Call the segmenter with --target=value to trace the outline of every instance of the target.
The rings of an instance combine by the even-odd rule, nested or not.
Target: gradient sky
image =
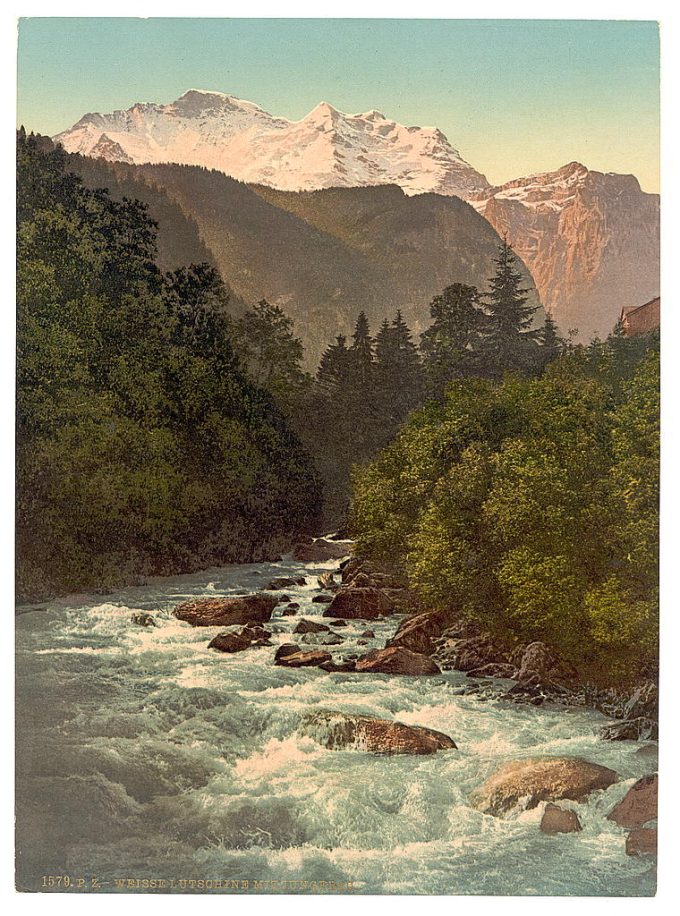
[[[70,126],[86,112],[126,108],[139,101],[171,102],[189,88],[213,89],[255,102],[272,113],[298,120],[324,99],[343,111],[356,112],[376,108],[400,123],[439,127],[464,157],[494,183],[579,160],[592,169],[635,174],[646,191],[659,190],[659,44],[657,23],[636,21],[458,20],[326,20],[45,18],[21,20],[19,44],[18,121],[31,130],[51,135]]]

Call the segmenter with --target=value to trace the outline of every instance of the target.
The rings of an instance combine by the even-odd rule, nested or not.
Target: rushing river
[[[605,742],[597,734],[605,719],[597,712],[553,707],[536,708],[461,695],[456,690],[467,679],[457,672],[429,678],[322,672],[318,669],[285,669],[272,664],[276,645],[292,641],[290,633],[300,616],[322,615],[325,605],[313,604],[318,574],[337,565],[284,562],[236,566],[162,580],[104,597],[82,596],[22,611],[17,619],[19,887],[37,891],[49,880],[58,891],[65,877],[112,892],[127,878],[175,881],[175,891],[184,892],[184,879],[249,883],[249,892],[291,890],[281,881],[352,883],[347,893],[651,895],[655,886],[654,863],[625,855],[625,832],[604,817],[638,777],[657,769],[653,743]],[[581,833],[547,837],[538,828],[543,807],[497,819],[470,808],[468,794],[506,760],[539,755],[579,755],[617,770],[623,781],[574,806],[584,827]],[[307,586],[285,590],[301,607],[297,617],[280,617],[281,604],[269,625],[275,645],[227,655],[206,648],[218,628],[195,628],[172,617],[172,608],[185,598],[250,593],[280,575],[306,575]],[[453,737],[459,748],[424,757],[378,757],[356,750],[330,751],[296,732],[302,717],[317,708],[362,713],[433,727]],[[342,645],[327,649],[337,656],[382,646],[400,618],[348,622]],[[158,626],[144,629],[130,622],[133,610],[153,612]],[[367,627],[376,633],[366,647],[356,643]],[[247,892],[224,886],[211,893]]]

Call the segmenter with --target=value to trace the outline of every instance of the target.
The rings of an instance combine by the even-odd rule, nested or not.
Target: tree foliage
[[[133,200],[113,201],[103,189],[88,190],[65,168],[65,154],[36,138],[19,135],[17,212],[18,278],[18,461],[17,506],[18,592],[24,596],[119,582],[141,575],[167,573],[267,554],[312,522],[320,493],[310,462],[270,394],[252,380],[235,351],[226,309],[226,288],[210,265],[193,265],[163,276],[155,261],[155,227],[142,204]]]
[[[539,379],[510,374],[501,382],[464,378],[448,386],[443,404],[430,403],[412,416],[396,438],[368,467],[355,472],[351,523],[361,553],[406,574],[425,606],[451,608],[510,642],[548,641],[598,681],[625,680],[653,673],[656,658],[657,602],[659,447],[658,337],[630,340],[614,335],[606,341],[574,349],[557,359]]]

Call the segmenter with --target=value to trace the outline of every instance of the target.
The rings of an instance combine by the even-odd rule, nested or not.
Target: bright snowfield
[[[429,192],[466,197],[489,186],[486,178],[468,164],[437,128],[402,126],[375,110],[348,116],[323,101],[299,122],[271,115],[255,104],[220,93],[192,89],[169,105],[137,104],[128,110],[107,114],[87,114],[72,128],[54,137],[68,151],[90,156],[136,163],[171,162],[212,168],[249,183],[259,183],[285,190],[311,190],[341,186],[350,187],[394,183],[410,194]]]
[[[596,736],[605,719],[596,712],[551,707],[537,708],[459,695],[463,674],[420,677],[327,673],[318,670],[274,667],[275,646],[291,641],[290,632],[300,618],[321,615],[325,606],[311,603],[319,573],[335,565],[286,562],[225,568],[173,579],[107,596],[24,610],[18,618],[18,737],[19,885],[33,891],[44,874],[97,875],[104,891],[116,892],[116,880],[130,877],[353,882],[354,893],[648,895],[654,892],[654,865],[647,859],[625,856],[625,832],[604,817],[638,777],[656,770],[655,743],[607,742]],[[549,837],[538,830],[543,807],[498,818],[475,811],[468,796],[504,761],[543,755],[576,755],[617,770],[623,781],[579,804],[562,802],[578,812],[583,832]],[[270,624],[275,645],[227,655],[206,647],[219,628],[195,628],[171,616],[173,606],[190,597],[246,593],[263,587],[273,575],[307,575],[308,585],[285,591],[302,606],[297,617],[282,617],[278,607]],[[297,731],[303,716],[321,709],[368,714],[431,727],[452,736],[459,748],[424,757],[371,755],[360,750],[329,751]],[[343,645],[327,648],[335,657],[383,645],[400,618],[348,622]],[[133,608],[153,612],[159,627],[144,629],[131,623]],[[359,635],[368,628],[376,633],[367,646],[357,646]]]

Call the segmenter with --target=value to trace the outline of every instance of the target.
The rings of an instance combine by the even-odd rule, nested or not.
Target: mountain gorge
[[[559,169],[492,186],[436,128],[403,126],[374,110],[348,116],[323,101],[299,122],[272,115],[255,104],[222,93],[191,90],[169,105],[146,103],[109,114],[90,113],[55,138],[68,152],[141,169],[142,182],[160,185],[199,227],[200,235],[236,291],[245,298],[269,297],[300,312],[307,324],[338,322],[338,331],[347,331],[346,301],[381,318],[387,302],[404,309],[420,329],[428,298],[454,279],[483,286],[490,269],[485,265],[488,235],[460,205],[445,202],[467,200],[499,235],[505,235],[531,272],[539,297],[564,331],[577,327],[581,339],[609,333],[623,307],[638,305],[659,293],[659,196],[643,192],[634,176],[592,171],[574,161]],[[172,172],[167,163],[213,170],[199,178],[199,169]],[[301,299],[299,288],[312,277]]]
[[[159,231],[159,259],[167,270],[199,255],[216,265],[231,288],[237,313],[241,300],[251,303],[263,298],[282,307],[294,320],[296,331],[305,342],[307,367],[314,370],[321,352],[337,334],[351,334],[358,311],[365,310],[373,329],[399,309],[417,334],[430,324],[429,303],[445,286],[458,281],[486,289],[500,240],[492,226],[467,203],[458,198],[432,194],[408,196],[399,187],[333,188],[311,192],[284,192],[261,186],[249,186],[217,172],[195,167],[172,165],[134,165],[70,156],[70,166],[91,187],[108,187],[115,199],[132,196],[146,201],[150,214],[161,226],[169,213],[178,228],[183,217],[182,245],[177,245],[178,231]],[[523,268],[526,284],[533,286],[528,270]]]

